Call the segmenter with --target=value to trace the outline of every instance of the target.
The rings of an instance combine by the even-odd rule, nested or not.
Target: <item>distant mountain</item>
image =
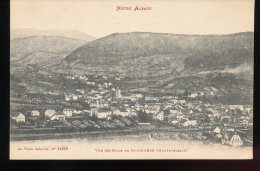
[[[232,95],[224,95],[230,97],[244,96],[250,97],[245,100],[250,100],[252,93],[253,57],[254,37],[252,32],[247,32],[225,35],[182,35],[159,33],[134,32],[130,33],[117,33],[98,39],[80,47],[75,50],[66,57],[61,65],[55,68],[56,72],[81,74],[116,75],[124,77],[122,81],[120,87],[139,91],[150,92],[163,92],[167,93],[180,92],[187,90],[198,92],[210,86],[217,87],[225,92],[228,92]],[[228,83],[220,78],[228,78],[233,81]],[[194,80],[197,76],[199,78]]]
[[[68,64],[76,68],[82,68],[83,65],[87,71],[110,73],[122,75],[138,76],[143,75],[140,77],[154,76],[166,73],[171,73],[185,69],[191,71],[195,69],[206,70],[223,69],[227,67],[236,67],[244,63],[252,63],[253,59],[253,33],[249,32],[226,35],[181,35],[158,33],[152,33],[134,32],[132,33],[121,33],[113,34],[103,38],[98,39],[78,48],[69,55],[64,61]]]
[[[237,33],[239,34],[234,34],[225,36],[223,37],[219,40],[214,43],[216,44],[209,48],[203,49],[185,59],[184,64],[185,62],[185,67],[193,70],[196,69],[201,70],[202,67],[204,71],[205,70],[219,69],[232,68],[237,67],[243,64],[253,65],[254,45],[253,46],[254,40],[253,33]]]
[[[72,51],[86,43],[88,43],[86,41],[59,36],[30,36],[32,37],[28,37],[12,39],[10,43],[10,47],[11,65],[14,66],[16,65],[19,66],[31,64],[41,65],[55,63],[58,58],[60,63],[60,61],[67,55]]]
[[[10,34],[11,39],[28,37],[35,36],[61,36],[70,38],[83,40],[86,41],[92,41],[96,39],[95,37],[88,35],[80,31],[76,30],[55,29],[51,30],[48,30],[32,29],[25,28],[21,29],[15,29],[11,30],[11,36]]]

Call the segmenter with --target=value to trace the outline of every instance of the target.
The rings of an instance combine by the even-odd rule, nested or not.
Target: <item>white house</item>
[[[195,98],[199,95],[197,93],[193,93],[189,96],[192,98]]]
[[[186,100],[179,100],[178,102],[182,104],[186,104],[187,103]]]
[[[113,111],[114,113],[114,114],[122,116],[127,116],[132,112],[129,110],[124,109],[121,109]]]
[[[100,104],[98,100],[95,100],[91,102],[90,105],[91,108],[99,108],[100,106]]]
[[[82,94],[86,93],[85,92],[85,90],[83,89],[77,89],[76,91]]]
[[[197,124],[197,120],[188,120],[189,121],[185,121],[183,124],[183,126],[187,127],[188,126],[196,126]]]
[[[98,110],[95,114],[97,118],[106,118],[113,113],[112,112],[109,108],[102,108],[98,109]]]
[[[75,79],[75,77],[71,76],[66,76],[67,79]]]
[[[253,112],[252,108],[250,107],[246,107],[245,106],[244,111],[250,114],[254,113]]]
[[[177,110],[171,110],[170,108],[170,114],[181,114],[181,111]]]
[[[171,123],[175,125],[179,123],[179,121],[177,120],[172,120]]]
[[[87,77],[85,76],[79,76],[79,79],[83,80],[87,80]]]
[[[236,131],[235,130],[234,128],[227,128],[227,131],[232,132]]]
[[[249,124],[248,120],[245,119],[241,121],[241,125],[244,127],[247,127]]]
[[[210,87],[213,92],[218,92],[218,89],[214,87]]]
[[[230,143],[230,145],[235,146],[239,146],[243,145],[243,142],[240,137],[236,132],[231,138]]]
[[[137,116],[137,115],[136,111],[131,111],[129,115],[130,116]]]
[[[37,118],[40,114],[40,112],[36,110],[32,110],[34,111],[31,111],[31,116],[36,116]]]
[[[204,96],[206,94],[204,92],[200,92],[199,94],[200,96]]]
[[[56,111],[52,109],[49,109],[45,111],[45,116],[46,118],[50,118],[52,116],[56,113]]]
[[[145,111],[148,112],[146,113],[157,114],[160,110],[160,106],[159,105],[155,105],[150,107],[147,106]]]
[[[84,111],[74,109],[72,112],[74,114],[78,115],[82,113]]]
[[[162,121],[164,120],[164,114],[162,110],[161,112],[160,112],[156,114],[155,114],[154,118],[159,120]]]
[[[137,98],[142,98],[144,96],[141,94],[131,94],[133,95]]]
[[[156,97],[150,96],[146,96],[145,99],[145,101],[157,101],[160,100]]]
[[[213,96],[216,94],[212,91],[210,91],[210,95]]]
[[[71,117],[73,112],[72,109],[64,109],[63,112],[66,117]]]
[[[170,100],[170,101],[174,103],[172,104],[177,104],[178,102],[178,100],[176,99]]]
[[[56,113],[50,117],[51,122],[52,121],[56,121],[54,120],[59,121],[65,121],[65,115],[62,113]]]
[[[71,96],[69,95],[64,95],[65,99],[65,101],[70,101],[71,100]]]
[[[102,107],[106,107],[105,108],[109,107],[109,103],[107,102],[103,102],[102,105]]]
[[[213,131],[213,133],[219,134],[221,131],[219,127],[217,126]]]
[[[215,138],[222,139],[224,137],[219,133],[215,135]]]
[[[240,109],[242,112],[244,110],[244,106],[242,105],[229,105],[230,110],[231,109],[235,109],[233,110],[237,109]]]
[[[25,115],[20,112],[13,118],[15,119],[17,123],[25,123]]]
[[[227,115],[223,115],[222,117],[221,115],[221,121],[225,120],[230,121],[231,120],[231,116]]]
[[[102,99],[104,97],[98,94],[96,94],[93,99]]]
[[[72,98],[74,100],[78,100],[78,96],[77,95],[73,95]]]

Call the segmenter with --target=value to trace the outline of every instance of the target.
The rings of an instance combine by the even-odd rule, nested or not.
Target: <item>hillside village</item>
[[[11,104],[20,104],[15,108],[11,108],[11,131],[15,134],[70,132],[77,131],[84,132],[114,130],[156,130],[165,129],[169,132],[155,132],[150,134],[153,139],[186,139],[212,141],[212,142],[238,146],[249,144],[252,145],[252,137],[253,115],[252,106],[241,104],[224,105],[219,103],[205,102],[205,98],[217,96],[218,90],[213,87],[206,87],[204,91],[192,92],[185,91],[181,93],[177,94],[160,95],[128,90],[121,90],[122,83],[125,78],[117,77],[93,75],[45,74],[36,74],[34,72],[25,74],[23,77],[16,78],[17,86],[11,89]],[[36,83],[45,84],[52,88],[40,88]],[[190,132],[195,130],[195,134]]]

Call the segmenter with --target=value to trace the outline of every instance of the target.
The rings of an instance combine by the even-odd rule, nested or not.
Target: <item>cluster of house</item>
[[[243,141],[240,135],[236,132],[234,128],[225,127],[221,128],[218,125],[212,132],[213,137],[218,140],[220,140],[222,144],[234,146],[242,146],[244,142]],[[249,139],[248,141],[250,141]],[[252,141],[251,142],[252,144]]]
[[[190,100],[185,99],[185,100],[173,95],[166,96],[144,95],[140,93],[133,93],[122,95],[120,89],[115,87],[113,83],[105,75],[99,78],[89,77],[78,75],[70,76],[68,75],[64,78],[71,80],[84,80],[87,84],[97,86],[92,89],[76,88],[73,93],[66,93],[62,95],[52,94],[32,94],[32,99],[40,99],[44,97],[45,101],[59,103],[56,105],[63,105],[60,103],[75,104],[70,107],[65,107],[60,111],[56,111],[53,109],[47,109],[41,114],[36,110],[32,110],[30,115],[19,112],[11,117],[18,123],[21,122],[26,122],[27,118],[33,119],[38,118],[44,118],[44,120],[56,121],[57,120],[63,121],[67,118],[78,116],[80,115],[95,116],[98,118],[110,119],[112,115],[131,116],[138,116],[140,111],[146,114],[148,118],[166,123],[171,125],[189,127],[198,126],[202,123],[215,123],[213,122],[237,123],[246,127],[252,125],[252,107],[241,105],[215,105],[204,103],[199,100],[194,100],[195,98],[209,93],[212,95],[220,91],[213,87],[206,88],[205,92],[193,92],[186,95]],[[114,79],[120,81],[120,77]],[[149,122],[149,120],[139,122]],[[103,81],[94,81],[98,79]]]
[[[79,110],[68,108],[66,108],[62,110],[64,111],[57,111],[53,109],[49,109],[45,110],[44,115],[44,117],[41,117],[40,113],[38,110],[34,110],[30,112],[30,113],[26,115],[20,112],[16,113],[13,117],[12,115],[12,119],[16,121],[16,123],[24,123],[27,121],[33,120],[42,119],[45,121],[64,121],[67,119],[65,118],[70,118],[78,116],[87,116],[94,115],[94,112],[90,110]]]
[[[184,126],[191,126],[198,125],[198,121],[205,123],[215,123],[219,122],[228,123],[234,123],[239,124],[244,127],[252,125],[252,108],[250,107],[245,107],[242,105],[237,105],[241,108],[236,107],[238,106],[231,105],[223,106],[225,105],[220,106],[216,105],[215,106],[207,104],[199,104],[195,105],[193,104],[189,105],[189,103],[187,107],[186,105],[180,107],[177,106],[171,107],[168,113],[167,118],[172,124],[181,124]]]
[[[84,109],[65,108],[61,111],[56,111],[53,109],[48,109],[44,111],[44,121],[64,121],[68,118],[72,118],[78,116],[94,116],[98,118],[109,119],[114,115],[127,116],[137,116],[140,111],[144,113],[148,118],[169,124],[175,126],[192,127],[197,126],[201,126],[201,123],[210,123],[223,122],[227,124],[236,122],[235,123],[245,127],[252,126],[252,109],[250,106],[238,105],[214,105],[197,102],[197,103],[179,99],[175,96],[160,97],[144,96],[141,94],[131,94],[126,96],[122,96],[120,89],[118,88],[112,90],[112,95],[105,98],[102,94],[95,92],[86,96],[82,95],[77,95],[65,96],[65,101],[76,100],[83,99],[87,107]],[[29,115],[25,115],[19,111],[13,118],[17,123],[25,122],[29,119],[35,119],[40,118],[40,112],[33,109]],[[165,99],[163,103],[159,103],[161,99]],[[148,120],[138,122],[148,122],[151,120],[147,119]]]

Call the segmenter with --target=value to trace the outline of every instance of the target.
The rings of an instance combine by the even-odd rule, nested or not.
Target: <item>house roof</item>
[[[17,113],[16,113],[12,116],[16,117],[20,115],[20,114],[25,115],[23,113],[19,112]]]
[[[48,109],[44,112],[50,111],[54,111],[55,113],[55,110],[53,109]]]
[[[40,112],[37,110],[33,110],[30,112]]]
[[[64,113],[59,111],[54,114],[55,115],[64,115]]]
[[[124,108],[119,108],[119,111],[122,112],[129,112]]]
[[[109,108],[100,108],[99,107],[98,112],[111,112],[111,109]]]
[[[180,118],[182,119],[178,122],[183,123],[184,123],[189,120],[185,118]]]
[[[30,120],[37,120],[39,118],[36,116],[29,116],[25,119]]]
[[[161,115],[165,114],[161,111],[161,112],[156,113],[155,116],[158,116],[159,114],[163,114]]]
[[[175,114],[170,114],[166,116],[169,118],[177,118]]]
[[[158,105],[153,105],[155,106],[151,106],[146,109],[148,110],[155,111],[159,111],[160,110],[160,106]]]

